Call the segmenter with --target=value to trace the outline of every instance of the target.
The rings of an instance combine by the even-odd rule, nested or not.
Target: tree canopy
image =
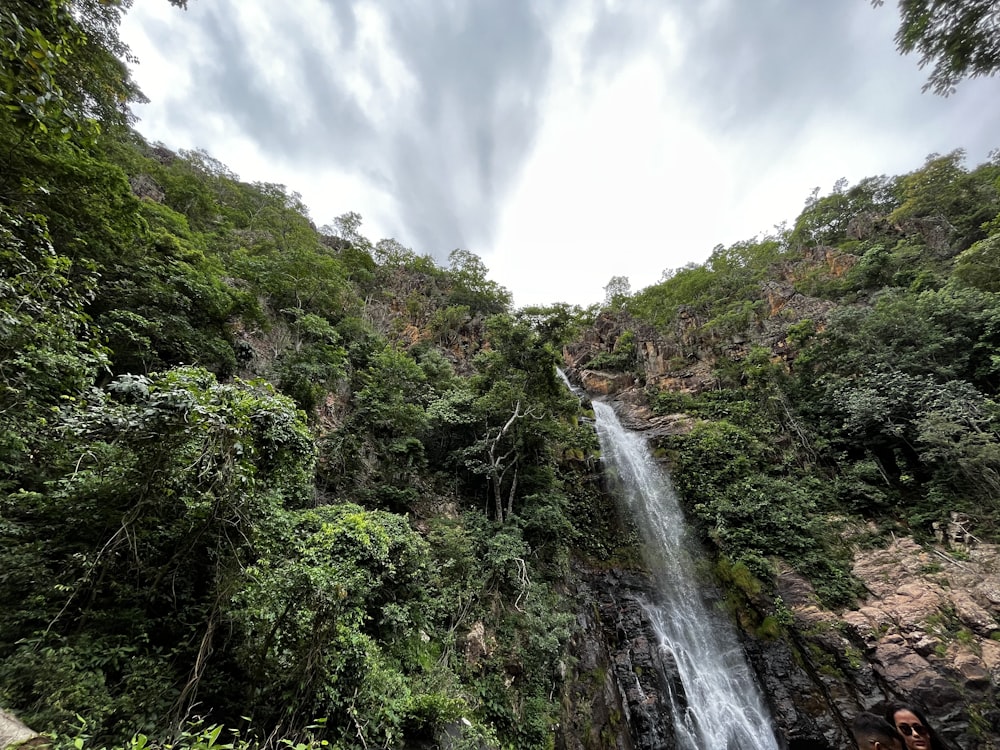
[[[903,54],[918,53],[920,68],[931,67],[931,72],[924,89],[943,95],[953,93],[960,82],[967,77],[992,76],[1000,69],[1000,10],[992,0],[899,0],[900,25],[895,37],[898,50]],[[872,0],[874,6],[881,6],[885,0]]]
[[[318,232],[300,196],[284,185],[245,181],[208,154],[149,143],[130,127],[129,103],[138,98],[116,28],[129,3],[97,0],[10,0],[0,10],[0,407],[0,702],[70,747],[218,747],[262,745],[341,750],[425,745],[458,731],[465,746],[550,748],[564,709],[561,692],[576,619],[565,591],[576,560],[605,568],[635,562],[635,541],[599,485],[596,437],[582,406],[557,378],[563,350],[615,330],[591,366],[623,371],[642,384],[650,334],[672,338],[674,376],[706,364],[710,385],[684,393],[648,381],[632,395],[658,415],[685,413],[691,426],[660,440],[699,531],[717,556],[723,581],[737,569],[765,586],[779,558],[810,577],[827,603],[844,605],[858,592],[830,525],[869,519],[925,538],[952,509],[968,513],[985,539],[998,536],[1000,340],[1000,162],[966,168],[962,152],[933,156],[908,175],[875,177],[813,197],[792,228],[714,249],[706,262],[679,268],[648,289],[633,291],[624,276],[612,276],[606,290],[612,321],[568,304],[512,311],[511,298],[472,250],[455,250],[445,266],[396,240],[365,238],[361,215],[347,211]],[[777,309],[775,289],[809,302],[815,318]]]

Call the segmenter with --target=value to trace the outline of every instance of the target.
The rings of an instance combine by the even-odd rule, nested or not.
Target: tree
[[[492,500],[495,520],[502,522],[513,514],[515,500],[549,488],[550,482],[536,470],[544,464],[558,439],[551,433],[555,426],[553,418],[566,408],[566,392],[557,381],[556,370],[557,356],[526,320],[518,320],[508,315],[496,315],[487,320],[487,346],[473,359],[477,374],[469,381],[474,395],[470,410],[476,419],[477,433],[474,443],[456,451],[464,467],[472,476],[485,477],[486,496]]]
[[[278,527],[285,513],[311,505],[315,447],[303,418],[292,403],[261,382],[221,384],[204,369],[183,368],[149,377],[132,375],[116,379],[104,390],[92,389],[67,400],[48,414],[53,439],[33,456],[44,473],[34,487],[2,495],[0,514],[0,695],[37,725],[62,728],[86,711],[90,731],[122,734],[145,724],[164,726],[170,712],[183,716],[197,699],[206,698],[203,679],[213,680],[211,652],[227,648],[223,624],[225,603],[244,583],[243,573]]]
[[[15,476],[30,487],[29,475],[38,474],[36,450],[48,439],[48,421],[61,404],[83,392],[107,363],[106,352],[93,334],[90,318],[85,313],[86,304],[92,299],[98,281],[94,273],[84,272],[71,284],[72,261],[55,250],[43,215],[14,216],[0,205],[0,457],[0,488],[5,492],[15,487]]]
[[[58,77],[72,48],[80,42],[81,36],[68,9],[53,0],[46,4],[14,3],[0,11],[0,27],[4,40],[0,55],[0,99],[6,112],[12,114],[15,121],[31,130],[44,132],[53,127],[60,129],[68,127],[67,106]]]
[[[334,219],[333,232],[335,236],[348,243],[353,246],[367,250],[371,250],[371,242],[361,233],[360,228],[363,221],[361,215],[356,212],[349,212]]]
[[[36,133],[52,132],[65,136],[91,122],[107,127],[122,124],[130,119],[129,104],[144,98],[131,78],[125,63],[136,62],[128,47],[117,35],[122,14],[132,5],[132,0],[33,0],[8,0],[0,11],[0,29],[4,42],[0,50],[0,108],[21,127]],[[186,8],[186,0],[169,0],[174,6]]]
[[[360,737],[364,747],[400,746],[401,727],[420,700],[400,670],[401,662],[387,658],[388,645],[395,639],[404,640],[413,624],[427,628],[424,603],[429,582],[427,543],[409,526],[404,517],[345,503],[307,511],[289,518],[257,562],[245,570],[238,588],[227,606],[226,619],[237,635],[233,656],[249,677],[242,685],[241,705],[257,707],[255,719],[299,729],[317,716],[328,717],[331,733]]]
[[[586,308],[562,302],[546,306],[529,306],[521,309],[518,315],[532,324],[543,340],[559,349],[565,344],[579,336],[585,326],[592,325],[597,312],[597,305]]]
[[[1000,292],[1000,231],[974,244],[959,255],[956,259],[953,277],[957,282],[963,285],[989,292]]]
[[[484,315],[498,314],[507,311],[511,301],[510,293],[504,288],[487,277],[488,269],[479,257],[473,252],[462,249],[454,249],[449,256],[449,269],[453,285],[449,300],[450,305],[467,305],[472,312]]]
[[[893,192],[895,179],[881,176],[867,178],[849,188],[839,180],[830,195],[819,197],[817,189],[796,221],[794,228],[789,237],[789,244],[794,247],[810,245],[837,246],[857,233],[856,228],[852,233],[852,228],[866,223],[870,224],[898,207],[898,201]]]
[[[604,288],[605,294],[605,307],[621,307],[625,301],[631,294],[631,287],[629,279],[625,276],[613,276]]]
[[[1000,8],[994,0],[899,0],[900,25],[895,36],[897,48],[903,54],[914,52],[920,53],[920,68],[932,64],[932,71],[923,89],[946,96],[954,92],[958,83],[966,77],[992,76],[1000,69]],[[873,0],[873,6],[881,6],[885,0]]]

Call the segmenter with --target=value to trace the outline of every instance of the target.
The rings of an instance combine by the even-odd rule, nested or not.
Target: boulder
[[[27,726],[12,714],[0,709],[0,750],[5,750],[14,746],[23,747],[47,747],[49,743],[44,737]]]
[[[635,376],[631,374],[597,371],[584,369],[579,375],[584,389],[590,394],[598,396],[609,396],[635,384]]]

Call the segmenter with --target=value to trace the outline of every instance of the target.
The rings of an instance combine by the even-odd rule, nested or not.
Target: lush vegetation
[[[276,184],[248,184],[203,152],[175,154],[130,130],[127,103],[140,95],[128,79],[116,30],[122,6],[110,2],[9,2],[0,13],[5,38],[0,133],[0,702],[40,729],[88,744],[177,741],[195,747],[302,742],[341,748],[393,747],[430,739],[450,725],[471,744],[483,740],[524,748],[549,746],[559,709],[557,682],[572,619],[554,586],[566,574],[571,544],[592,521],[596,492],[577,479],[595,448],[592,431],[576,426],[577,403],[555,378],[557,354],[528,318],[511,314],[509,297],[472,252],[456,250],[445,268],[390,239],[372,243],[362,234],[360,216],[346,214],[318,232],[297,195]]]
[[[774,574],[773,558],[781,558],[810,576],[828,604],[846,604],[858,593],[848,571],[850,550],[833,530],[858,521],[888,524],[927,540],[954,513],[964,514],[977,535],[995,540],[1000,532],[1000,413],[998,409],[1000,326],[1000,157],[967,169],[961,152],[930,156],[921,168],[903,176],[869,178],[851,186],[841,181],[826,197],[814,192],[795,224],[770,236],[715,249],[707,261],[667,273],[659,284],[616,299],[619,334],[586,365],[642,373],[643,361],[619,356],[632,350],[638,330],[675,350],[666,377],[701,367],[702,376],[686,391],[646,386],[656,413],[685,413],[696,418],[691,432],[665,438],[661,446],[673,461],[676,483],[705,535],[730,562],[741,564],[766,582]]]
[[[298,196],[281,185],[244,182],[205,152],[171,152],[131,131],[128,104],[142,95],[128,77],[117,26],[124,4],[89,0],[11,0],[0,14],[0,316],[0,704],[71,744],[216,748],[257,746],[393,747],[430,741],[450,726],[468,746],[551,747],[572,615],[559,593],[573,555],[609,560],[622,543],[595,484],[585,481],[596,446],[593,431],[577,424],[578,405],[557,380],[558,349],[587,333],[596,311],[561,305],[515,312],[476,254],[456,249],[444,267],[391,239],[370,242],[353,212],[317,231]],[[714,370],[705,387],[686,393],[649,386],[654,411],[689,413],[695,427],[663,442],[696,523],[717,549],[728,580],[768,579],[778,557],[810,575],[830,603],[845,603],[856,593],[832,519],[871,519],[925,535],[953,509],[967,513],[985,538],[998,536],[1000,468],[996,397],[1000,381],[1000,160],[968,170],[955,152],[899,178],[874,178],[812,198],[793,228],[714,251],[707,262],[669,272],[661,283],[633,294],[625,277],[612,278],[605,305],[627,324],[590,365],[643,374],[641,339],[650,328],[675,339],[679,370],[711,351]],[[775,283],[821,303],[816,317],[786,314],[767,295]]]
[[[930,0],[899,0],[900,23],[895,39],[900,53],[919,53],[919,67],[931,66],[931,72],[924,88],[946,96],[954,92],[958,83],[966,77],[992,76],[1000,69],[1000,21],[993,0],[953,0],[947,3]],[[881,6],[885,0],[872,0],[872,5]]]

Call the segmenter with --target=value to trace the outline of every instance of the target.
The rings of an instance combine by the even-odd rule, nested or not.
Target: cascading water
[[[655,575],[661,600],[648,605],[648,613],[658,637],[663,662],[670,665],[671,676],[664,679],[672,712],[676,746],[685,750],[778,750],[769,716],[732,624],[706,603],[696,577],[690,544],[686,539],[686,523],[667,474],[656,464],[643,437],[623,428],[610,405],[594,401],[596,426],[605,463],[618,475],[624,500],[644,537],[649,565]]]

